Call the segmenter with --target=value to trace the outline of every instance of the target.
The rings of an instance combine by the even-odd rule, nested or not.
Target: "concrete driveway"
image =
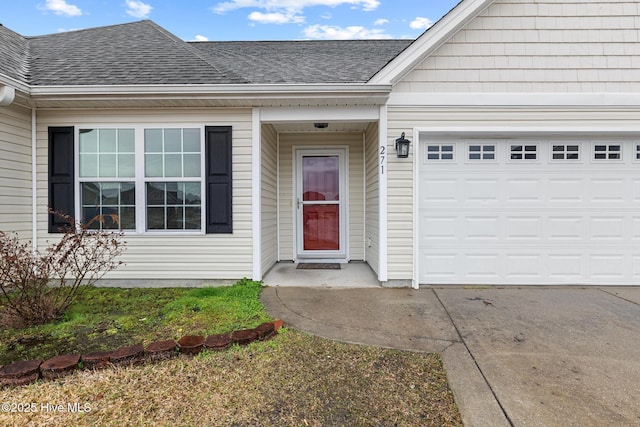
[[[328,338],[348,342],[423,352],[438,352],[442,354],[449,381],[466,426],[621,426],[640,425],[640,287],[585,287],[462,288],[458,287],[412,289],[340,289],[289,287],[270,287],[263,291],[262,300],[271,315],[284,320],[289,326]]]

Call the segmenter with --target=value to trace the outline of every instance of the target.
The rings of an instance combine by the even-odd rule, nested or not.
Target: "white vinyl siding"
[[[295,199],[293,188],[293,146],[308,148],[322,148],[326,146],[348,146],[349,193],[348,204],[348,212],[349,220],[347,226],[348,253],[350,260],[364,260],[364,194],[363,189],[364,181],[362,133],[284,133],[280,134],[280,204],[279,221],[280,243],[280,260],[294,260],[294,231],[295,221],[293,207],[293,203]]]
[[[47,233],[47,130],[49,126],[74,126],[78,128],[88,128],[111,127],[124,128],[143,125],[147,127],[193,127],[202,129],[206,126],[233,126],[233,234],[208,234],[188,235],[190,233],[126,234],[127,248],[122,260],[126,264],[108,275],[106,279],[148,280],[159,279],[174,279],[178,287],[181,280],[232,280],[252,276],[252,195],[251,191],[252,167],[251,157],[252,115],[250,109],[185,109],[155,110],[108,110],[102,111],[72,110],[64,111],[42,110],[38,112],[37,145],[37,166],[38,184],[37,197],[38,243],[41,250],[53,236]]]
[[[261,215],[262,269],[263,273],[267,272],[277,261],[277,178],[277,133],[272,125],[262,125],[261,158]]]
[[[412,280],[414,267],[413,258],[413,158],[415,154],[415,149],[412,135],[414,126],[420,123],[416,120],[421,116],[415,115],[412,109],[389,108],[388,113],[387,152],[387,160],[388,216],[387,220],[388,246],[388,280],[405,281]],[[400,137],[403,132],[411,142],[409,158],[397,158],[395,147],[395,140]]]
[[[0,107],[0,218],[1,230],[5,232],[17,232],[21,239],[32,239],[32,193],[31,140],[31,111],[17,106],[9,107]]]
[[[606,1],[580,0],[551,1],[497,0],[413,70],[393,90],[397,92],[509,92],[550,92],[554,93],[581,92],[615,92],[624,93],[640,91],[640,45],[639,41],[640,19],[640,4],[635,0],[610,0]]]
[[[365,259],[374,272],[378,273],[379,269],[379,250],[380,246],[379,237],[379,164],[378,141],[378,123],[371,123],[365,131],[365,196],[365,229],[366,233],[365,238]]]

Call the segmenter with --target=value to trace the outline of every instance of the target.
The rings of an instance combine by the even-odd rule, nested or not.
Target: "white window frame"
[[[624,141],[592,141],[591,148],[591,161],[597,163],[619,163],[624,161]],[[616,159],[612,159],[608,156],[613,152],[610,150],[610,146],[619,146],[620,148],[619,154],[621,155]],[[596,146],[601,146],[604,145],[606,148],[606,150],[597,153],[604,153],[607,158],[601,159],[596,158]]]
[[[549,141],[549,161],[553,163],[582,163],[583,159],[582,146],[581,142],[575,141]],[[554,159],[554,154],[558,153],[562,153],[564,157],[561,159]],[[572,154],[577,153],[578,158],[572,159],[567,158],[567,154]],[[577,146],[578,150],[576,151],[569,151],[566,149],[570,146]],[[562,146],[565,148],[561,151],[554,151],[554,146]]]
[[[640,163],[640,141],[632,141],[634,149],[633,152],[633,161],[639,163]]]
[[[205,123],[144,123],[140,124],[120,123],[83,123],[74,125],[74,186],[75,196],[74,205],[76,218],[82,218],[81,187],[79,173],[80,169],[79,140],[80,129],[134,129],[135,141],[135,176],[131,178],[108,178],[114,182],[135,182],[135,208],[136,226],[135,230],[123,230],[125,235],[151,235],[168,236],[191,235],[206,235],[206,190],[205,167]],[[146,208],[146,183],[150,181],[157,181],[157,178],[145,178],[145,162],[144,133],[145,129],[170,129],[173,128],[183,128],[198,129],[200,133],[200,177],[160,179],[164,182],[170,182],[200,181],[201,201],[201,211],[200,222],[201,226],[199,230],[147,230]],[[92,182],[91,178],[83,178],[82,182]]]

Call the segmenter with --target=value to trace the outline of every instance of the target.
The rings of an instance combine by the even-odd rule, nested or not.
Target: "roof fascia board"
[[[464,0],[417,39],[408,47],[370,79],[369,84],[394,84],[401,79],[434,51],[444,44],[457,32],[494,2],[496,0]]]

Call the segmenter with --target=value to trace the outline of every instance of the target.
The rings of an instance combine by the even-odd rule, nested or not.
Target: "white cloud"
[[[206,36],[200,35],[196,35],[192,41],[203,42],[209,41],[209,40]]]
[[[318,25],[313,25],[305,28],[304,33],[306,37],[313,39],[338,40],[359,39],[388,39],[393,38],[389,35],[384,33],[384,30],[378,29],[370,29],[360,26],[351,26],[345,27]]]
[[[50,11],[57,15],[68,16],[80,16],[83,14],[81,9],[74,5],[69,4],[64,0],[46,0],[45,6],[39,6],[40,9],[46,11]]]
[[[135,0],[126,0],[127,9],[126,12],[129,15],[133,17],[143,19],[148,18],[149,14],[151,13],[152,7],[151,5]]]
[[[375,27],[376,26],[381,26],[386,24],[390,22],[389,21],[388,19],[379,19],[374,22]]]
[[[298,23],[302,23],[306,20],[303,16],[292,13],[282,13],[278,12],[268,13],[264,13],[255,11],[248,15],[249,20],[259,23],[264,24],[279,24]]]
[[[430,19],[422,17],[416,17],[410,24],[410,28],[418,30],[425,30],[433,25],[433,23]]]
[[[268,12],[279,11],[286,11],[298,13],[308,7],[321,6],[334,7],[342,5],[351,5],[355,7],[359,7],[366,11],[375,10],[380,4],[380,0],[232,0],[219,3],[211,9],[216,13],[221,14],[229,11],[246,8],[255,8],[264,10]]]

